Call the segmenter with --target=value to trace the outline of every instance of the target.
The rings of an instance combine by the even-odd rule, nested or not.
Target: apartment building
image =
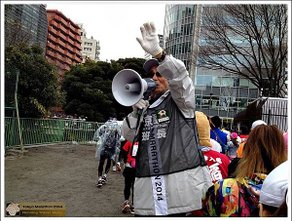
[[[82,56],[81,51],[82,49],[81,44],[80,29],[78,25],[68,18],[61,12],[57,10],[47,10],[48,26],[48,31],[46,51],[46,56],[49,62],[55,65],[58,69],[60,80],[62,80],[65,72],[70,70],[71,66],[82,62]]]
[[[99,58],[100,52],[100,42],[94,39],[92,35],[90,38],[87,38],[87,34],[85,28],[84,30],[83,24],[78,24],[78,25],[80,28],[81,32],[80,32],[82,44],[81,42],[82,51],[81,49],[82,57],[82,63],[83,63],[88,59],[95,61],[99,61],[101,59]]]

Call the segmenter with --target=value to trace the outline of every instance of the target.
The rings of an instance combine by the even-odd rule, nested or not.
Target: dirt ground
[[[5,193],[4,200],[5,204],[12,202],[16,203],[23,202],[63,202],[66,207],[66,217],[118,217],[133,216],[129,214],[124,215],[121,211],[121,205],[123,201],[123,195],[124,179],[121,173],[109,171],[108,179],[108,183],[100,189],[96,188],[97,170],[98,161],[95,157],[95,145],[84,145],[65,144],[61,145],[56,145],[30,148],[22,155],[7,152],[9,153],[5,157],[5,177],[4,175]]]

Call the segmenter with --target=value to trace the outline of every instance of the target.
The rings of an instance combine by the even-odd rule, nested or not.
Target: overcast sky
[[[165,9],[165,2],[84,2],[80,2],[70,1],[66,2],[56,1],[52,2],[46,1],[47,9],[56,9],[62,12],[67,17],[76,23],[83,23],[83,28],[84,26],[88,38],[92,37],[100,42],[100,59],[104,61],[112,59],[116,60],[120,58],[133,57],[138,57],[143,58],[145,53],[135,38],[141,36],[139,27],[145,22],[153,21],[155,23],[158,34],[163,34],[163,29]]]

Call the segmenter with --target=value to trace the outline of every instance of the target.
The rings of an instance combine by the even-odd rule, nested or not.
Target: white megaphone
[[[123,69],[116,74],[112,82],[112,91],[113,95],[117,102],[124,106],[131,106],[135,104],[142,98],[147,99],[150,94],[150,92],[156,88],[156,84],[154,80],[151,78],[146,78],[142,79],[140,75],[135,71],[131,69]]]

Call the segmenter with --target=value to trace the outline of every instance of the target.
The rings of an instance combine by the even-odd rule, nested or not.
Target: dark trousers
[[[106,166],[105,169],[105,173],[106,175],[109,171],[111,166],[111,156],[109,154],[105,154],[101,153],[100,156],[100,158],[98,168],[98,175],[99,177],[103,175],[102,174],[104,167],[105,160],[107,160]]]
[[[126,166],[123,172],[124,180],[124,196],[125,200],[129,200],[131,192],[131,188],[132,190],[132,205],[133,203],[133,193],[135,177],[135,169],[127,167]]]

